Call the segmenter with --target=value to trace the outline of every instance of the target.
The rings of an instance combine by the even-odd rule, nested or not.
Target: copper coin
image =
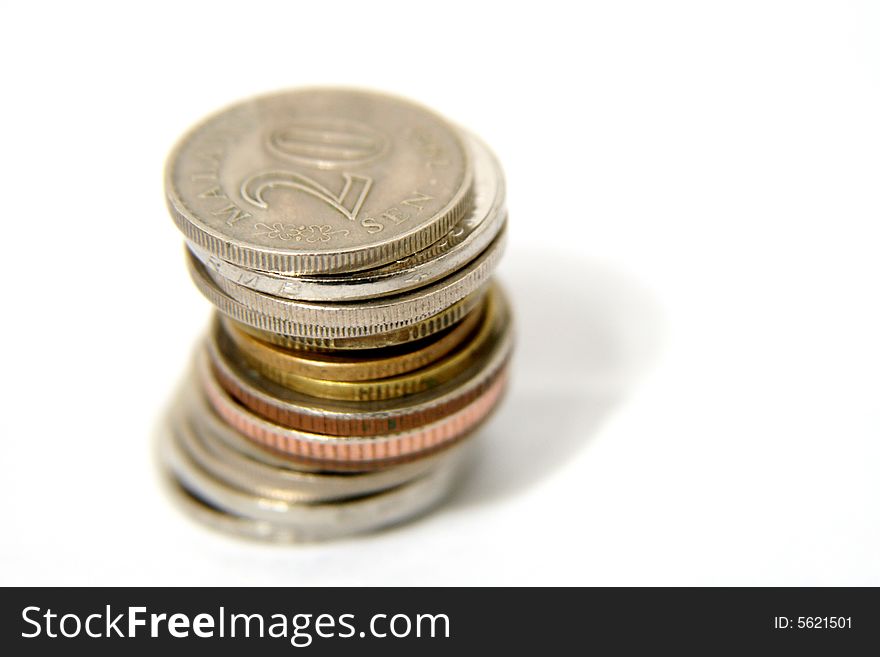
[[[503,393],[507,379],[505,368],[491,385],[476,399],[461,409],[433,423],[403,432],[365,437],[334,437],[291,429],[266,421],[239,404],[212,378],[203,378],[204,392],[217,414],[246,438],[277,451],[317,462],[336,463],[358,463],[380,466],[451,444],[466,435],[483,422],[495,408]]]

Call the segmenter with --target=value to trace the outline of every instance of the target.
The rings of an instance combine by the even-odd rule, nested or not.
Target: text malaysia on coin
[[[167,198],[172,217],[190,241],[221,259],[252,269],[287,274],[332,274],[380,266],[420,251],[444,236],[468,210],[473,196],[470,159],[458,131],[430,111],[393,97],[355,90],[308,89],[265,96],[235,105],[208,119],[183,138],[171,156],[166,173]]]

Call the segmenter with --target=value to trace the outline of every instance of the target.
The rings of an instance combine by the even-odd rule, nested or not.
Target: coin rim
[[[482,288],[491,277],[503,255],[506,244],[506,230],[502,229],[489,246],[466,266],[427,286],[395,296],[359,302],[316,303],[286,299],[255,291],[222,277],[206,267],[187,250],[187,261],[191,277],[201,292],[213,302],[213,298],[208,297],[208,290],[219,292],[249,311],[246,315],[254,320],[248,324],[264,323],[270,320],[291,326],[284,334],[312,338],[363,337],[374,334],[389,332],[434,316]]]
[[[207,379],[202,380],[205,393],[212,407],[221,418],[247,439],[276,451],[315,461],[329,463],[357,463],[383,465],[396,461],[399,457],[412,457],[451,445],[470,433],[493,413],[503,398],[508,378],[508,372],[505,366],[489,387],[478,397],[457,411],[436,421],[411,430],[381,435],[343,437],[318,434],[287,428],[265,420],[241,405],[215,380]],[[249,433],[235,423],[247,426]]]
[[[308,472],[266,463],[236,449],[203,427],[200,431],[187,416],[198,410],[191,397],[180,401],[169,421],[178,433],[177,438],[182,448],[207,474],[233,488],[254,496],[295,504],[338,502],[377,493],[394,488],[416,479],[447,460],[463,458],[462,446],[456,446],[438,453],[390,468],[346,474]],[[187,387],[195,387],[200,383],[195,376],[191,376]]]
[[[394,376],[380,379],[363,381],[329,380],[295,373],[262,360],[254,359],[242,350],[241,353],[250,364],[265,377],[291,390],[317,398],[359,402],[376,401],[397,398],[435,388],[454,378],[476,361],[486,345],[503,333],[504,316],[494,296],[490,294],[485,301],[477,328],[443,357],[426,366]]]
[[[271,92],[240,100],[208,115],[185,132],[174,145],[167,159],[164,172],[166,204],[174,222],[187,239],[220,258],[247,268],[289,275],[312,274],[336,274],[363,270],[384,265],[422,250],[443,237],[463,217],[472,202],[474,183],[472,158],[460,129],[439,114],[420,104],[398,96],[355,87],[328,87],[312,86]],[[341,248],[333,251],[291,253],[287,250],[256,246],[228,236],[202,222],[194,211],[190,209],[176,185],[173,174],[181,152],[194,136],[226,113],[241,106],[292,93],[306,93],[311,91],[338,91],[382,97],[408,105],[428,114],[448,129],[461,148],[464,165],[461,186],[442,210],[434,214],[429,224],[416,227],[390,241],[370,246]]]
[[[235,351],[229,339],[218,341],[222,334],[210,333],[196,356],[196,366],[202,376],[212,376],[240,403],[268,421],[291,428],[319,434],[345,436],[384,433],[418,427],[454,412],[480,395],[511,359],[515,338],[510,306],[500,286],[494,283],[488,292],[499,296],[504,317],[504,330],[498,341],[487,346],[485,351],[471,367],[439,387],[407,397],[375,402],[358,402],[316,399],[285,388],[267,379],[249,366]]]
[[[462,320],[442,334],[436,334],[434,340],[413,342],[415,348],[380,357],[376,349],[354,352],[351,356],[322,351],[293,350],[259,339],[222,314],[218,316],[220,327],[235,345],[240,354],[258,370],[263,364],[271,370],[283,371],[298,376],[342,382],[368,381],[402,375],[430,365],[450,354],[476,329],[484,308],[484,304],[467,314]]]
[[[227,493],[218,499],[196,486],[188,485],[180,470],[173,466],[173,437],[168,430],[159,447],[160,464],[166,489],[174,501],[186,514],[212,529],[241,537],[282,542],[316,542],[375,531],[388,526],[412,520],[423,515],[450,494],[463,469],[462,464],[446,467],[390,490],[346,502],[317,505],[315,510],[334,517],[338,522],[328,522],[319,516],[313,519],[291,517],[293,513],[280,511],[266,517],[258,510],[263,509],[262,498],[239,495],[232,505]],[[368,521],[363,514],[383,512],[387,513]],[[300,505],[299,512],[310,507]]]
[[[357,276],[336,275],[292,277],[245,268],[219,258],[195,244],[187,243],[187,248],[207,267],[228,280],[258,292],[292,300],[325,302],[366,300],[404,293],[430,284],[467,265],[487,248],[506,225],[505,184],[503,172],[497,159],[485,144],[475,136],[468,134],[476,150],[476,158],[486,157],[494,184],[494,195],[485,201],[485,212],[479,223],[467,237],[448,251],[414,266],[394,271],[381,271],[395,266],[393,262],[377,268],[353,272]],[[296,281],[296,293],[284,293],[284,282]],[[467,217],[463,217],[439,241],[450,235]],[[475,172],[475,191],[485,182]],[[469,212],[480,212],[480,205],[476,202]],[[396,260],[404,261],[420,252]],[[425,250],[435,247],[436,242],[429,245]]]

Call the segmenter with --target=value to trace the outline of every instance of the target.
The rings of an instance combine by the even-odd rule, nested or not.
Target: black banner
[[[3,589],[2,616],[2,645],[7,655],[56,653],[64,649],[86,650],[93,655],[119,655],[131,647],[161,650],[161,655],[190,654],[195,649],[208,649],[213,654],[323,654],[381,653],[385,655],[440,655],[464,648],[514,651],[518,654],[546,651],[571,653],[601,648],[624,652],[648,649],[708,655],[730,650],[782,654],[868,654],[880,647],[880,599],[875,588],[705,589],[370,589],[364,588],[228,589],[69,589]]]

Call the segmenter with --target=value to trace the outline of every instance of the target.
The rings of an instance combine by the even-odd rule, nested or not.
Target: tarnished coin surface
[[[173,219],[191,242],[222,259],[251,269],[286,274],[333,274],[380,266],[420,251],[445,236],[470,208],[472,192],[472,165],[459,131],[430,111],[399,98],[358,90],[313,88],[262,96],[233,106],[209,118],[186,135],[171,154],[166,170],[166,196]]]

